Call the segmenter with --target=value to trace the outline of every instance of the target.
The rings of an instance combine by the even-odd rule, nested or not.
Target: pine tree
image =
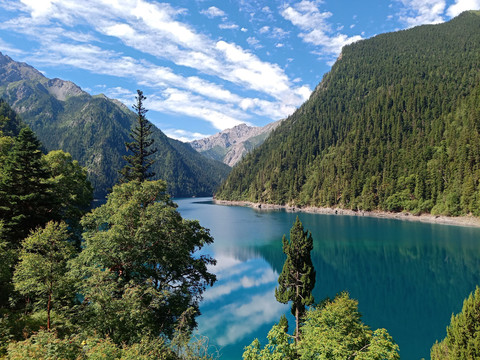
[[[275,295],[278,302],[285,303],[292,301],[291,313],[296,317],[295,341],[299,341],[299,331],[300,321],[305,313],[305,306],[313,304],[314,300],[312,293],[315,283],[315,279],[316,273],[313,266],[310,253],[313,248],[313,239],[310,232],[304,230],[302,223],[297,216],[296,220],[290,231],[290,240],[286,239],[285,234],[282,239],[283,245],[283,252],[288,255],[279,278],[279,287],[275,289]]]
[[[150,137],[152,133],[151,129],[152,125],[145,117],[147,110],[143,107],[143,102],[146,98],[141,90],[137,90],[136,103],[133,107],[137,115],[137,123],[134,129],[131,130],[130,137],[134,140],[130,142],[125,143],[127,150],[132,152],[132,155],[126,155],[122,158],[128,162],[120,172],[122,178],[122,182],[127,182],[133,180],[144,181],[154,176],[155,172],[149,172],[149,168],[153,165],[154,159],[148,159],[148,157],[155,153],[158,149],[154,148],[149,148],[154,144],[154,139]]]
[[[50,176],[45,164],[41,150],[41,145],[32,130],[27,127],[22,129],[16,138],[14,145],[7,158],[0,186],[0,215],[5,222],[6,233],[13,247],[18,247],[21,240],[25,238],[31,229],[45,225],[52,215],[52,199],[51,188],[47,181]]]

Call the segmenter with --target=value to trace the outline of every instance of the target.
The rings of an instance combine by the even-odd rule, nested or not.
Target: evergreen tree
[[[434,344],[431,350],[431,360],[459,360],[476,359],[480,358],[480,330],[479,326],[480,310],[480,289],[478,286],[474,293],[470,294],[463,304],[462,311],[456,315],[452,315],[450,324],[447,328],[447,335],[445,339],[439,343]]]
[[[278,280],[280,286],[275,289],[275,295],[277,300],[282,303],[287,303],[292,300],[291,311],[296,320],[295,338],[298,342],[300,334],[300,322],[305,313],[305,306],[313,304],[314,300],[312,293],[315,283],[315,277],[316,273],[314,269],[310,254],[313,247],[313,240],[310,232],[304,230],[302,223],[297,216],[296,220],[290,231],[290,240],[286,239],[285,234],[282,240],[283,246],[283,250],[287,257]]]
[[[146,98],[141,90],[137,90],[136,103],[132,106],[137,115],[137,123],[134,129],[132,129],[130,135],[133,140],[134,141],[125,143],[127,149],[133,153],[132,155],[127,155],[122,158],[127,161],[127,165],[120,171],[123,183],[132,180],[144,181],[154,176],[156,174],[148,171],[154,161],[153,159],[148,159],[148,157],[155,153],[158,149],[154,148],[149,148],[154,144],[154,139],[150,137],[152,133],[151,129],[152,125],[145,117],[147,110],[143,107],[143,102]]]
[[[45,225],[52,215],[52,199],[51,188],[47,181],[50,175],[44,161],[40,143],[31,129],[25,126],[16,138],[14,145],[7,158],[0,186],[0,216],[4,220],[8,238],[13,247],[18,247],[21,240],[25,238],[31,229]]]

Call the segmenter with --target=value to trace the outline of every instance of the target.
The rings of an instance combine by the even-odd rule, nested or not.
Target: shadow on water
[[[222,359],[240,358],[244,347],[256,337],[263,338],[282,312],[289,313],[289,308],[275,302],[273,291],[284,261],[281,240],[283,234],[287,234],[297,214],[306,228],[312,232],[314,243],[312,258],[317,274],[314,297],[318,301],[344,290],[358,300],[364,322],[373,328],[386,328],[400,346],[402,359],[429,358],[429,351],[435,340],[443,338],[452,313],[460,312],[464,300],[480,281],[480,229],[360,217],[290,213],[282,211],[265,212],[243,207],[215,206],[204,207],[212,201],[206,200],[202,202],[179,204],[183,217],[198,219],[203,226],[210,227],[216,243],[210,250],[219,260],[219,282],[207,293],[207,300],[201,309],[203,314],[198,321],[212,322],[213,313],[229,316],[233,322],[225,321],[222,331],[239,335],[243,330],[244,336],[219,336],[226,353]],[[255,318],[263,317],[264,322],[255,327]],[[219,325],[222,319],[217,317]]]

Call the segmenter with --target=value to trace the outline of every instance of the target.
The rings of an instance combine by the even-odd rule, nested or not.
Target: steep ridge
[[[222,162],[232,167],[238,163],[243,157],[247,153],[262,144],[271,132],[280,124],[282,120],[278,120],[263,127],[253,127],[245,124],[241,124],[206,138],[190,142],[190,145],[199,152],[208,157]]]
[[[117,171],[125,165],[122,157],[126,152],[124,141],[130,141],[129,132],[135,120],[135,114],[122,104],[103,95],[91,96],[73,83],[59,79],[48,79],[35,69],[27,64],[14,61],[9,57],[0,53],[0,95],[22,118],[25,123],[31,127],[47,150],[60,149],[70,153],[81,165],[86,166],[97,197],[103,197],[114,184],[118,177]],[[168,191],[174,196],[202,196],[211,195],[230,170],[228,166],[221,163],[204,157],[193,150],[189,145],[169,138],[157,128],[152,128],[155,145],[158,149],[153,167],[156,177],[168,181]]]
[[[215,196],[221,200],[245,200],[264,203],[341,207],[353,209],[423,212],[452,215],[469,214],[480,215],[480,11],[469,11],[446,23],[422,26],[407,30],[386,34],[345,46],[340,57],[312,94],[309,100],[279,126],[261,146],[246,156],[234,169]]]

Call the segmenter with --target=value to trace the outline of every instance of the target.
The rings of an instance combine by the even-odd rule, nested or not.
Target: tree
[[[93,199],[93,189],[87,178],[87,171],[79,165],[78,161],[74,160],[71,155],[60,150],[53,150],[43,157],[50,174],[48,181],[54,195],[52,200],[54,208],[53,220],[61,221],[65,221],[68,225],[74,241],[78,249],[80,249],[81,235],[82,230],[80,224],[80,220],[90,209],[91,203]]]
[[[260,342],[256,339],[244,350],[243,360],[275,360],[280,359],[291,360],[295,359],[308,360],[324,359],[341,360],[349,359],[366,360],[399,360],[399,348],[385,329],[378,329],[373,331],[366,325],[362,323],[357,301],[349,298],[346,292],[340,294],[332,301],[327,300],[315,308],[306,311],[304,323],[301,330],[302,336],[300,342],[294,342],[291,336],[287,334],[287,328],[284,321],[272,327],[267,337],[268,343],[262,350]]]
[[[18,263],[16,266],[13,278],[13,282],[16,290],[21,294],[32,298],[34,302],[36,309],[45,309],[47,313],[47,330],[51,330],[51,311],[54,304],[58,300],[66,293],[68,293],[68,281],[66,276],[68,260],[72,258],[75,252],[73,247],[68,240],[69,236],[66,223],[49,222],[43,229],[39,228],[23,241]]]
[[[450,324],[447,328],[447,335],[445,339],[434,344],[431,350],[431,360],[451,360],[475,359],[480,358],[480,330],[479,326],[480,310],[480,289],[478,286],[475,291],[470,294],[468,298],[464,300],[462,311],[456,315],[452,315]]]
[[[158,150],[156,148],[148,149],[154,144],[154,139],[150,137],[152,124],[146,119],[145,115],[147,111],[143,106],[143,102],[146,98],[141,90],[137,90],[136,103],[132,106],[137,115],[137,122],[135,128],[131,130],[130,136],[134,141],[125,143],[127,149],[133,153],[132,155],[126,155],[122,158],[127,161],[127,164],[120,172],[124,182],[133,180],[144,181],[154,176],[156,174],[148,171],[154,161],[153,159],[148,159],[148,157],[155,153]]]
[[[83,251],[75,261],[74,269],[81,284],[80,293],[86,298],[79,311],[83,313],[84,326],[110,338],[117,343],[132,343],[145,336],[172,335],[176,322],[186,310],[192,307],[197,311],[199,301],[204,290],[216,280],[215,275],[208,272],[207,266],[216,262],[207,255],[196,255],[196,251],[213,241],[207,230],[200,226],[198,222],[182,219],[166,192],[166,184],[162,181],[132,181],[114,187],[105,204],[95,209],[83,218],[85,246]],[[188,321],[191,329],[195,324],[193,318]]]
[[[399,360],[398,347],[385,329],[378,329],[373,332],[370,328],[361,321],[361,316],[358,310],[358,302],[350,298],[347,292],[343,292],[332,301],[327,301],[315,309],[307,311],[302,329],[302,338],[298,350],[301,360],[328,359],[342,360],[346,359],[371,360]]]
[[[47,181],[50,175],[46,167],[41,150],[41,145],[32,130],[25,126],[16,138],[12,149],[9,153],[3,171],[2,181],[0,185],[0,218],[4,219],[8,238],[13,247],[18,247],[21,240],[27,236],[30,230],[43,225],[52,218],[52,197],[51,188]]]
[[[310,253],[313,248],[313,240],[310,232],[305,231],[302,224],[297,216],[296,220],[290,231],[290,240],[286,239],[285,234],[282,239],[283,247],[283,252],[288,255],[278,280],[280,286],[275,289],[275,296],[278,301],[282,303],[287,303],[292,300],[291,311],[296,320],[295,338],[298,342],[300,335],[300,322],[305,312],[305,306],[313,304],[314,300],[312,293],[315,283],[315,277],[316,273],[313,266]]]

